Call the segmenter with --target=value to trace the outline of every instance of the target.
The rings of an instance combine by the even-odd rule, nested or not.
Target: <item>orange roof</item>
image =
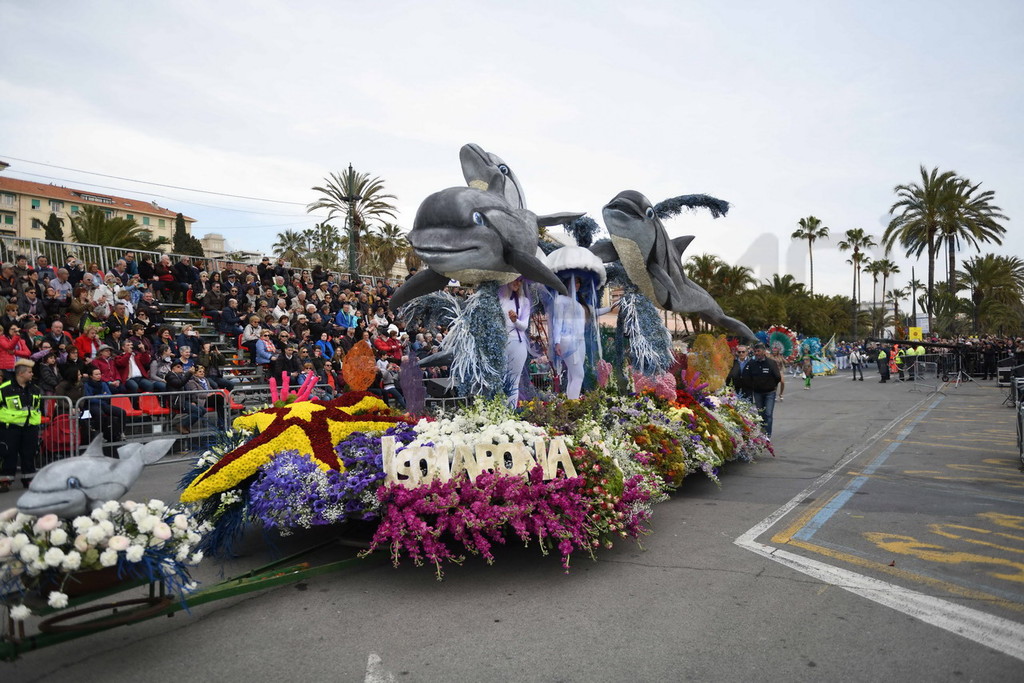
[[[52,184],[47,184],[12,178],[8,176],[0,175],[0,190],[14,193],[38,196],[42,198],[55,199],[71,203],[92,205],[109,208],[115,208],[129,213],[136,212],[175,218],[177,213],[157,206],[151,202],[143,200],[126,198],[90,190],[80,190]],[[186,221],[195,222],[196,219],[185,216]],[[100,201],[89,197],[101,198],[112,201]]]

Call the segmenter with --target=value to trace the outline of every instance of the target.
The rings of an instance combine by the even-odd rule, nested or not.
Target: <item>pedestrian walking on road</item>
[[[863,372],[864,354],[854,345],[849,355],[849,359],[852,370],[852,381],[857,381],[859,372],[859,380],[864,381]]]
[[[773,414],[776,397],[776,389],[782,380],[780,369],[772,359],[767,357],[767,350],[764,344],[758,342],[754,347],[754,358],[747,361],[741,375],[741,383],[750,393],[751,399],[758,410],[764,421],[764,430],[767,436],[771,439],[773,423]]]

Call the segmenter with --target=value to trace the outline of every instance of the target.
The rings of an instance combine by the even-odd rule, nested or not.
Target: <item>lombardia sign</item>
[[[471,481],[484,471],[489,471],[526,477],[529,471],[539,465],[543,468],[543,480],[554,479],[561,468],[569,478],[577,475],[563,437],[553,437],[547,446],[543,438],[535,439],[532,451],[526,444],[518,443],[464,445],[454,446],[454,458],[451,453],[451,447],[445,446],[432,447],[426,446],[406,448],[396,453],[394,436],[384,436],[382,440],[384,468],[387,482],[413,488],[436,479],[445,482],[465,471]]]

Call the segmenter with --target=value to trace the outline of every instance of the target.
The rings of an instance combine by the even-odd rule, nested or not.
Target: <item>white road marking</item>
[[[370,653],[369,655],[364,683],[395,683],[395,678],[393,674],[385,670],[381,658],[375,653]]]
[[[830,480],[927,401],[935,397],[930,396],[923,399],[870,437],[862,447],[841,460],[796,496],[735,540],[734,544],[802,573],[981,644],[1024,661],[1024,624],[1019,623],[838,567],[755,541],[801,503]]]

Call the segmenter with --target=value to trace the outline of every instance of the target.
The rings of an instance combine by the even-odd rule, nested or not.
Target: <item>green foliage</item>
[[[165,237],[153,238],[149,230],[138,225],[134,220],[125,218],[107,218],[103,210],[94,206],[86,206],[76,215],[69,215],[71,227],[71,240],[84,244],[94,244],[129,249],[148,251],[155,251],[170,244]]]
[[[183,214],[177,213],[175,221],[175,230],[172,249],[174,253],[178,254],[203,257],[205,255],[204,250],[200,241],[192,235],[188,234]]]
[[[58,217],[55,213],[51,212],[48,220],[45,226],[45,230],[44,239],[52,241],[64,242],[63,224],[63,220]]]

